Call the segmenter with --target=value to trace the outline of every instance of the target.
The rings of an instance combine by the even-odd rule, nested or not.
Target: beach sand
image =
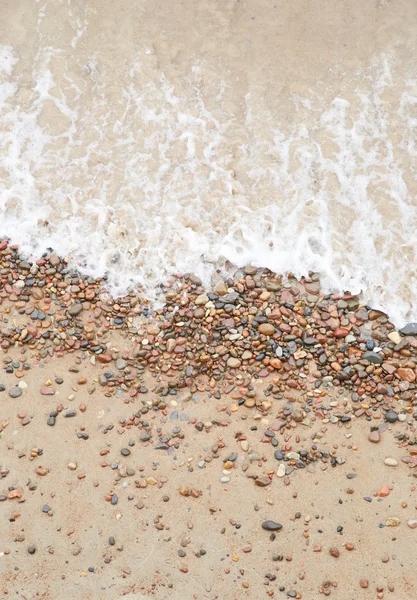
[[[196,278],[177,278],[167,305],[155,313],[133,294],[116,303],[100,290],[100,283],[70,274],[56,254],[30,265],[5,243],[1,244],[0,343],[2,350],[0,440],[1,505],[0,576],[2,596],[13,598],[152,598],[199,599],[292,598],[317,599],[329,595],[340,600],[371,598],[415,599],[417,534],[414,407],[415,403],[416,336],[398,333],[384,314],[363,307],[350,294],[333,298],[321,294],[316,277],[284,282],[267,271],[250,268],[217,288],[215,304],[226,298],[234,304],[213,308]],[[275,533],[262,528],[266,520],[282,525]],[[373,352],[384,360],[362,358],[377,338]],[[238,335],[221,325],[232,316]],[[345,378],[347,359],[358,369]],[[273,334],[258,334],[261,326],[272,325]],[[242,358],[251,346],[253,358]]]

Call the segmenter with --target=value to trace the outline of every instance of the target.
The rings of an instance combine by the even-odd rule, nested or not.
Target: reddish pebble
[[[107,354],[100,354],[97,358],[97,360],[101,363],[105,364],[110,363],[112,359],[111,355]]]

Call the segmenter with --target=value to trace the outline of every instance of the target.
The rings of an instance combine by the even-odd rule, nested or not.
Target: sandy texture
[[[380,585],[389,598],[388,584],[395,586],[394,598],[414,598],[416,531],[407,527],[407,520],[416,518],[415,485],[411,469],[400,461],[406,453],[395,445],[393,435],[407,430],[407,424],[396,424],[383,434],[379,445],[368,442],[369,427],[358,421],[351,425],[324,425],[319,421],[309,427],[300,425],[294,433],[286,436],[287,443],[294,443],[296,434],[302,438],[296,449],[311,448],[313,432],[325,432],[317,446],[331,450],[346,461],[334,468],[320,461],[283,479],[275,477],[267,488],[258,488],[248,474],[263,476],[277,465],[271,444],[264,445],[262,432],[273,422],[273,414],[263,417],[244,407],[234,414],[215,410],[231,405],[227,398],[220,403],[203,391],[195,393],[192,401],[187,390],[169,398],[166,418],[155,412],[148,419],[153,439],[158,427],[168,436],[177,425],[185,436],[171,457],[163,450],[154,450],[155,443],[141,442],[139,429],[122,430],[119,423],[137,411],[141,404],[119,390],[115,397],[107,398],[94,381],[110,367],[91,365],[88,359],[65,358],[43,361],[20,379],[29,386],[17,400],[1,394],[1,422],[7,425],[1,435],[1,469],[9,472],[2,482],[1,494],[14,487],[22,491],[22,500],[7,500],[0,504],[1,518],[0,570],[2,593],[9,597],[54,599],[74,597],[116,599],[128,593],[130,597],[230,599],[276,597],[286,597],[286,591],[296,590],[302,598],[321,598],[319,589],[327,580],[335,583],[330,595],[341,600],[377,597],[376,587]],[[254,461],[245,474],[241,467],[247,455],[234,437],[240,433],[246,435],[250,452],[256,452],[266,460]],[[237,453],[236,467],[230,470],[230,483],[220,484],[223,462],[233,452]],[[273,542],[260,525],[269,518],[284,525]],[[41,396],[40,388],[58,376],[65,380],[61,385],[53,384],[54,396]],[[210,447],[224,440],[217,458],[199,468],[196,464],[211,454]],[[48,414],[59,405],[64,407],[54,427],[47,427]],[[184,497],[178,492],[183,485],[202,492],[200,498]],[[215,423],[206,431],[198,432],[188,419]],[[393,488],[389,496],[378,500],[374,495],[384,484]],[[379,527],[389,517],[399,517],[399,527]],[[2,379],[10,390],[16,377],[2,373]],[[135,485],[151,477],[158,482],[143,489]],[[118,494],[118,504],[113,506],[104,499],[107,494]],[[397,458],[398,466],[394,468],[384,465],[385,457]],[[121,456],[120,449],[129,447],[129,439],[135,442],[128,457]],[[135,475],[120,478],[120,470],[133,467]],[[76,434],[84,427],[90,439],[77,439]],[[338,559],[328,554],[331,546],[341,551]],[[256,386],[257,396],[267,386],[264,380]],[[42,456],[30,457],[33,448],[43,449]],[[360,588],[359,579],[369,580],[369,589]],[[75,418],[64,418],[65,412],[75,409]],[[36,545],[36,554],[28,555],[27,547]],[[41,512],[46,503],[51,508],[51,515]],[[47,470],[46,476],[35,473],[40,466]],[[22,427],[22,415],[28,416],[30,423]],[[145,381],[152,389],[154,378],[146,376]],[[102,429],[112,424],[115,428],[105,434]],[[115,536],[115,546],[109,546],[109,536]],[[284,556],[282,562],[273,560],[274,554]],[[345,543],[353,544],[354,550],[346,551]],[[78,464],[74,471],[68,468],[69,462]],[[178,557],[179,548],[186,552],[186,557]],[[20,359],[19,353],[11,352],[10,357]],[[82,385],[76,383],[84,376],[87,381]],[[265,574],[277,577],[270,583]],[[80,372],[68,372],[74,365]],[[207,554],[196,557],[202,548]],[[273,401],[275,411],[281,402]],[[281,446],[284,436],[277,434]]]

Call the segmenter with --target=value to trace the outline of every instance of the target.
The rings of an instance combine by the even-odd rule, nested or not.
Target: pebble
[[[385,522],[385,525],[388,527],[397,527],[400,523],[400,519],[396,517],[388,517]]]
[[[268,531],[278,531],[282,529],[282,525],[279,523],[275,522],[271,520],[267,520],[262,523],[262,528]]]
[[[22,395],[22,391],[21,388],[16,386],[16,387],[11,388],[9,391],[9,396],[12,398],[17,398],[21,396]]]
[[[405,325],[401,330],[400,328],[400,333],[401,333],[406,336],[409,335],[417,335],[417,323],[415,322]]]
[[[277,476],[280,478],[284,477],[286,473],[286,468],[284,464],[283,463],[279,465],[277,472]]]
[[[413,529],[417,528],[417,520],[408,520],[407,523],[408,527],[412,529]]]
[[[368,436],[368,440],[373,443],[379,443],[381,439],[381,435],[380,435],[379,431],[375,430],[376,431],[371,431],[369,435]]]
[[[391,409],[387,411],[384,416],[385,420],[390,423],[395,423],[398,419],[398,414],[394,411]]]
[[[220,478],[220,482],[222,483],[226,483],[230,482],[230,477],[224,476]]]
[[[398,463],[394,458],[387,458],[384,460],[384,464],[391,467],[395,467],[399,464]]]

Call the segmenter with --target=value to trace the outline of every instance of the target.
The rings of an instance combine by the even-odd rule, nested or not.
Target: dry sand
[[[415,558],[417,547],[417,530],[407,528],[407,520],[416,518],[416,483],[408,466],[400,462],[405,452],[397,447],[390,427],[377,445],[368,442],[369,427],[359,420],[351,426],[316,423],[309,427],[299,425],[289,441],[299,434],[301,441],[297,448],[311,448],[313,432],[325,432],[317,447],[333,448],[346,461],[334,468],[320,462],[292,473],[288,480],[275,477],[267,488],[258,488],[246,474],[263,475],[276,465],[272,446],[261,443],[262,432],[274,416],[263,417],[244,407],[235,413],[217,412],[220,403],[203,391],[195,393],[193,401],[186,389],[168,401],[168,419],[155,412],[149,419],[153,432],[159,427],[168,434],[178,425],[185,436],[172,456],[140,441],[137,427],[129,431],[119,428],[120,419],[128,419],[138,408],[139,401],[120,391],[109,399],[94,382],[109,366],[93,366],[88,358],[77,360],[76,355],[43,361],[20,379],[28,384],[21,397],[12,400],[5,391],[1,396],[1,423],[9,423],[1,435],[1,469],[9,472],[2,482],[1,494],[13,487],[22,490],[22,499],[1,502],[0,578],[2,595],[10,597],[56,599],[61,598],[116,599],[128,593],[130,598],[227,599],[286,597],[286,591],[295,590],[305,599],[321,598],[320,586],[331,580],[331,596],[341,600],[377,597],[377,585],[384,589],[384,597],[415,598]],[[240,432],[246,435],[251,451],[268,458],[267,462],[255,461],[244,474],[241,461],[246,457],[235,437]],[[221,484],[223,461],[233,452],[237,453],[236,467],[231,470],[230,483]],[[182,415],[205,422],[217,419],[223,425],[213,425],[208,432],[197,432],[194,425],[180,419]],[[284,525],[272,542],[260,525],[269,518]],[[200,468],[196,464],[210,454],[210,448],[221,440],[225,441],[218,458]],[[58,376],[65,381],[60,385],[53,384],[55,396],[41,396],[40,388]],[[202,491],[201,498],[183,497],[178,491],[182,485]],[[53,427],[46,426],[49,413],[61,404],[64,408]],[[384,484],[393,488],[388,497],[378,500],[374,495]],[[121,478],[112,465],[136,470],[133,476]],[[15,382],[15,376],[2,373],[1,379],[9,390]],[[400,518],[399,527],[379,527],[390,517]],[[134,485],[151,477],[159,483],[142,488]],[[120,449],[128,447],[129,439],[135,442],[128,457],[121,456]],[[107,494],[118,494],[118,503],[114,506],[104,500]],[[396,468],[383,465],[387,456],[399,461]],[[331,546],[341,551],[338,559],[328,554]],[[76,435],[84,427],[90,439],[79,439]],[[75,418],[64,418],[67,409],[76,409]],[[151,390],[156,381],[148,375],[145,382]],[[32,448],[42,449],[42,456],[31,457]],[[398,423],[393,426],[397,434],[408,426]],[[360,588],[360,579],[369,580],[369,589]],[[268,382],[258,380],[258,395]],[[48,471],[43,477],[35,472],[40,466]],[[30,424],[22,426],[22,414],[30,418]],[[20,360],[20,352],[12,351],[8,356]],[[51,508],[51,515],[41,512],[45,504]],[[27,547],[35,545],[36,554],[28,554]],[[104,435],[103,428],[111,424],[115,427]],[[179,412],[180,420],[171,420],[174,411]],[[273,561],[274,554],[283,556],[283,561]],[[77,463],[77,469],[69,470],[68,463]],[[77,382],[81,376],[88,381],[81,386]],[[109,545],[109,536],[114,536],[116,545]],[[268,573],[277,578],[272,582],[265,578]],[[354,550],[346,550],[345,543],[353,544]],[[387,589],[390,584],[396,589],[391,595]],[[187,553],[183,558],[178,555],[180,548]],[[78,410],[81,404],[86,406],[84,414]],[[75,365],[80,373],[68,372]],[[202,548],[207,554],[196,556]]]

